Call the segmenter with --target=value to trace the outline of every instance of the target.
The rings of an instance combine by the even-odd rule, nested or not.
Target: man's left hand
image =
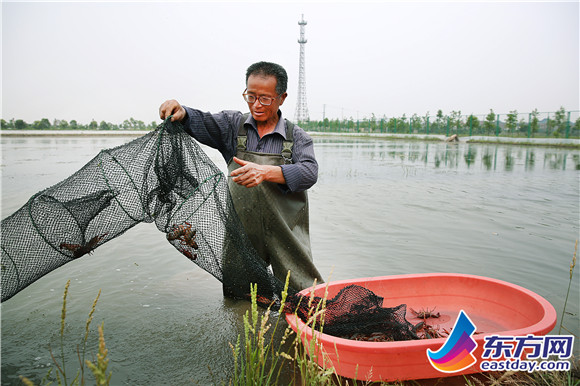
[[[286,182],[282,172],[282,168],[279,166],[257,164],[234,157],[233,160],[241,166],[230,173],[230,174],[234,182],[249,188],[257,186],[263,182],[268,181],[283,184]]]

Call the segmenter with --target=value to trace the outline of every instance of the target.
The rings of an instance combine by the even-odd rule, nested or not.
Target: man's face
[[[254,95],[256,98],[263,97],[275,98],[270,105],[266,106],[262,105],[258,99],[253,103],[248,103],[250,111],[254,119],[258,122],[266,123],[269,122],[276,122],[278,118],[277,113],[278,109],[283,103],[288,93],[285,93],[280,96],[277,95],[276,90],[277,81],[274,76],[250,75],[247,81],[247,88],[246,93],[250,95]]]

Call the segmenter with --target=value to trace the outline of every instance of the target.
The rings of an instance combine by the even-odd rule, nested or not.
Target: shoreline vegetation
[[[508,113],[495,113],[491,108],[488,114],[462,114],[460,110],[445,114],[439,109],[435,115],[427,113],[423,115],[417,114],[387,117],[386,115],[378,116],[373,113],[369,116],[358,117],[326,118],[316,120],[296,121],[298,125],[308,132],[325,133],[385,134],[434,135],[470,137],[474,136],[519,138],[580,139],[580,110],[567,110],[562,106],[558,111],[548,112],[540,112],[537,108],[530,112],[523,113],[513,110]],[[98,131],[132,133],[146,132],[156,129],[159,124],[155,120],[148,123],[130,117],[119,124],[104,121],[98,122],[94,119],[87,124],[72,120],[55,119],[51,121],[45,118],[29,123],[21,119],[0,120],[0,133],[16,131],[69,131],[86,133]]]
[[[533,138],[501,136],[483,136],[457,136],[457,141],[449,143],[480,143],[514,145],[529,146],[547,146],[580,150],[580,139],[576,138],[547,138],[537,137]],[[148,134],[150,130],[97,130],[0,130],[0,137],[25,137],[48,136],[58,137],[75,136],[118,136],[137,137]],[[449,137],[439,134],[413,134],[379,133],[329,132],[307,131],[314,138],[339,138],[368,139],[425,141],[438,142],[446,141]]]
[[[432,141],[462,142],[473,143],[495,143],[530,146],[547,146],[580,149],[580,110],[567,110],[563,106],[556,112],[540,112],[536,109],[527,113],[520,113],[516,110],[505,113],[495,113],[491,108],[488,114],[462,114],[460,110],[445,114],[439,109],[435,115],[427,113],[423,115],[413,114],[409,116],[392,117],[372,115],[361,119],[350,117],[330,119],[300,121],[296,123],[312,136],[353,137],[360,139],[374,139]],[[98,123],[93,119],[88,125],[74,120],[69,121],[57,119],[51,121],[45,117],[30,124],[21,119],[0,120],[0,136],[101,136],[105,135],[126,136],[142,136],[157,128],[159,123],[153,121],[147,124],[131,117],[118,124],[102,121]]]

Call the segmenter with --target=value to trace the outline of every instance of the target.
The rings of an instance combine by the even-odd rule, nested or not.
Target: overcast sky
[[[176,99],[185,105],[213,112],[228,109],[248,111],[241,95],[245,87],[245,71],[249,64],[262,60],[273,61],[285,66],[289,75],[288,97],[281,109],[287,117],[293,119],[297,100],[299,53],[299,20],[303,14],[306,21],[306,69],[307,99],[311,119],[321,119],[324,111],[329,118],[407,115],[457,111],[468,114],[506,113],[513,110],[526,114],[535,108],[541,111],[554,111],[563,106],[568,110],[579,110],[579,2],[307,2],[131,2],[16,2],[2,1],[2,118],[23,119],[30,123],[41,118],[120,123],[130,117],[147,122],[159,121],[157,109],[165,99]]]

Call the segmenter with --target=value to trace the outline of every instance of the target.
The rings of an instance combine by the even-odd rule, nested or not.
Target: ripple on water
[[[317,138],[315,145],[320,168],[319,183],[310,191],[311,239],[315,263],[326,279],[332,271],[332,280],[422,272],[456,272],[489,276],[521,285],[547,298],[560,314],[568,285],[569,267],[579,229],[579,201],[578,174],[571,159],[576,152],[538,147],[516,151],[505,145],[459,145],[349,140],[320,142]],[[142,224],[97,249],[95,253],[68,264],[44,277],[2,305],[2,382],[20,375],[36,375],[37,384],[47,371],[48,346],[59,331],[62,294],[66,280],[71,279],[67,318],[69,331],[82,335],[88,313],[98,291],[103,290],[93,320],[95,343],[97,325],[103,321],[115,384],[164,384],[168,378],[182,384],[194,380],[205,385],[226,378],[224,374],[233,366],[228,342],[235,342],[249,303],[224,300],[220,283],[177,252],[153,224]],[[58,147],[53,143],[26,139],[29,150],[23,151],[6,139],[2,140],[3,187],[2,204],[5,216],[23,205],[31,195],[67,177],[101,149],[116,146],[127,140],[112,138],[101,142],[78,139],[75,146]],[[568,303],[567,327],[578,334],[579,281],[574,279]],[[213,151],[210,156],[223,167],[219,153]],[[564,170],[562,161],[564,154],[569,159]],[[47,170],[54,172],[54,176],[41,176]],[[23,160],[39,156],[41,161]],[[76,360],[71,350],[71,363]]]

